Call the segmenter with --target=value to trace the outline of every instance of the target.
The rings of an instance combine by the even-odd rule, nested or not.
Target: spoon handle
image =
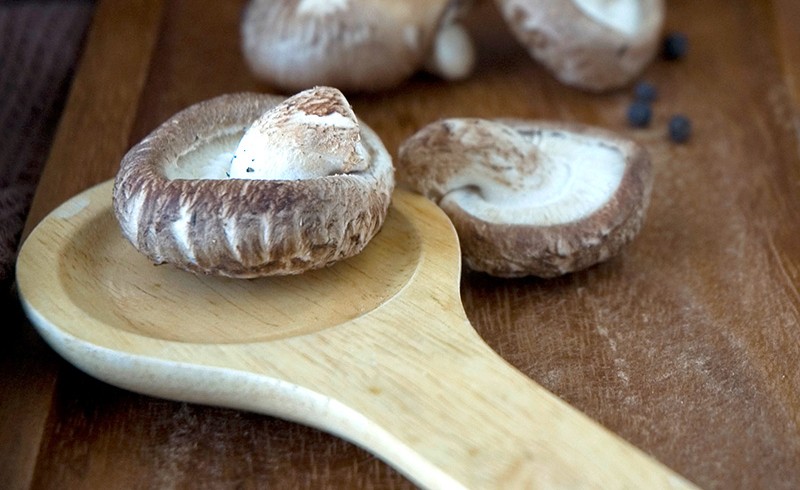
[[[307,364],[297,383],[326,396],[325,415],[307,422],[347,438],[377,454],[419,484],[428,488],[533,488],[540,487],[647,488],[693,488],[692,484],[595,422],[520,373],[487,346],[469,324],[461,310],[446,309],[438,313],[415,312],[412,316],[378,315],[369,318],[369,329],[362,329],[358,321],[348,329],[328,331],[327,335],[348,337],[348,347],[332,358],[313,360],[316,367],[329,363],[318,372]],[[331,338],[331,346],[343,340]],[[427,319],[424,329],[417,323]]]

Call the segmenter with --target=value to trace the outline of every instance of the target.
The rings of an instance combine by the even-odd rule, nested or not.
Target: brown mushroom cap
[[[637,77],[654,57],[658,49],[665,16],[664,0],[495,0],[514,35],[529,51],[532,57],[541,62],[563,83],[590,91],[602,91],[622,87]]]
[[[204,101],[179,112],[136,145],[125,155],[115,181],[113,199],[115,213],[124,234],[137,249],[156,263],[168,263],[192,272],[246,278],[268,275],[293,274],[325,266],[360,252],[380,228],[387,212],[394,183],[392,160],[379,138],[367,125],[360,124],[361,139],[370,163],[365,170],[300,180],[259,180],[226,178],[225,172],[239,140],[251,124],[265,112],[283,102],[283,97],[255,94],[231,94]]]
[[[652,187],[651,165],[647,152],[639,145],[605,130],[577,124],[519,120],[447,119],[427,125],[401,145],[397,165],[398,180],[437,203],[452,220],[459,236],[465,263],[472,269],[503,277],[535,276],[552,277],[583,269],[613,256],[632,240],[642,226]]]
[[[437,74],[449,79],[463,78],[471,71],[474,61],[473,48],[463,29],[455,28],[456,21],[469,2],[465,0],[414,0],[401,2],[393,0],[251,0],[244,12],[241,24],[242,49],[246,60],[255,76],[282,90],[295,91],[318,85],[334,86],[344,91],[375,91],[395,87],[425,65]]]

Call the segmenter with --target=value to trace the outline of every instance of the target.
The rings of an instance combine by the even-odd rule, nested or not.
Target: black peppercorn
[[[670,139],[677,143],[684,143],[690,138],[692,129],[691,122],[685,115],[675,115],[670,118],[668,126]]]
[[[648,82],[639,82],[634,89],[634,95],[636,100],[649,103],[653,102],[658,96],[658,92],[655,86]]]
[[[688,38],[685,34],[677,32],[671,32],[664,39],[662,47],[662,54],[664,59],[669,60],[678,60],[683,58],[687,54],[689,46]]]
[[[635,101],[628,107],[627,116],[629,126],[641,128],[649,125],[652,115],[652,111],[650,106],[648,103],[640,101]]]

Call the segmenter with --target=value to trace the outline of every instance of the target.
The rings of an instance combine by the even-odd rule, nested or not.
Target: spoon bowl
[[[73,229],[58,257],[58,276],[64,291],[77,308],[106,326],[154,338],[187,343],[223,344],[265,341],[305,334],[344,323],[376,308],[387,298],[391,298],[409,281],[419,261],[419,243],[413,227],[403,215],[393,216],[375,240],[379,245],[336,266],[309,272],[299,276],[275,276],[249,280],[234,279],[218,276],[200,276],[185,272],[168,265],[156,266],[141,254],[131,254],[131,249],[121,237],[118,224],[112,212],[101,212]],[[153,302],[180,306],[176,309],[153,308]],[[201,321],[181,310],[205,312]],[[341,284],[347,284],[347,292],[342,291]],[[74,267],[78,256],[81,268]]]

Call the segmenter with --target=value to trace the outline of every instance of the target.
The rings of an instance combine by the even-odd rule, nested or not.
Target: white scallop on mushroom
[[[471,72],[474,62],[474,50],[467,32],[459,23],[460,16],[466,9],[471,0],[412,0],[408,1],[380,0],[251,0],[245,10],[241,24],[242,46],[246,61],[256,76],[281,89],[294,91],[317,85],[330,85],[345,91],[375,91],[396,86],[422,68],[450,80],[466,77]]]
[[[649,201],[652,182],[650,160],[645,150],[637,144],[602,129],[574,124],[519,120],[447,119],[427,125],[401,145],[397,164],[398,180],[437,203],[451,218],[459,236],[465,263],[472,269],[503,277],[528,276],[553,277],[585,268],[616,255],[640,231]]]
[[[169,263],[189,271],[243,278],[298,273],[322,267],[359,253],[379,230],[386,215],[395,180],[391,158],[376,133],[357,119],[339,90],[320,86],[287,99],[268,95],[250,94],[225,95],[191,106],[172,117],[130,150],[123,159],[114,184],[114,211],[124,234],[135,247],[155,263]]]
[[[655,56],[659,46],[665,15],[664,0],[495,0],[515,36],[528,50],[533,57],[544,64],[557,78],[566,84],[590,91],[603,91],[621,87],[630,82],[642,72]]]

